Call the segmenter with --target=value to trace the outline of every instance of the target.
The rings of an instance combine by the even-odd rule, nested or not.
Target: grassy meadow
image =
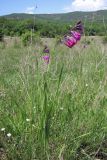
[[[83,37],[81,41],[71,49],[61,44],[56,44],[55,38],[54,40],[48,39],[47,42],[49,45],[51,56],[49,65],[46,65],[41,58],[43,47],[42,43],[38,43],[24,47],[20,42],[9,40],[6,44],[0,43],[0,160],[99,160],[103,159],[107,160],[107,45],[102,43],[102,37],[90,37],[90,43],[84,48]]]

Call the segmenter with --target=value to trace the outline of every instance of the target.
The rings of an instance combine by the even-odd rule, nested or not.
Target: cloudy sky
[[[64,9],[66,12],[75,11],[90,11],[103,9],[107,9],[107,0],[73,0],[75,1],[71,1],[71,2],[68,7],[67,5]]]
[[[89,11],[98,10],[107,9],[107,0],[0,0],[0,15],[3,15],[13,13],[27,13],[31,14],[36,13],[60,13],[65,12],[82,11]]]

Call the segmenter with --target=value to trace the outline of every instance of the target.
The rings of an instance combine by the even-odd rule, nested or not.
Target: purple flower
[[[75,31],[71,31],[71,34],[78,42],[81,38],[81,34],[80,33]]]
[[[82,34],[84,29],[83,30],[83,25],[81,21],[77,22],[76,26],[71,30],[74,30]]]
[[[50,56],[49,55],[45,55],[44,57],[43,55],[43,59],[47,65],[48,63],[49,65]]]
[[[70,38],[70,36],[66,36],[64,42],[64,44],[70,48],[72,48],[77,42],[75,38],[71,36]]]
[[[49,53],[50,52],[48,47],[49,46],[45,45],[43,51],[45,53]]]

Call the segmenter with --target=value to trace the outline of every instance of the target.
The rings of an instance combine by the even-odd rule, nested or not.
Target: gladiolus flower
[[[50,53],[49,49],[47,45],[45,45],[43,50],[44,51],[42,52],[47,54],[42,57],[46,64],[49,64],[50,58],[49,52]]]
[[[83,26],[81,21],[79,21],[76,25],[75,27],[70,30],[68,35],[64,36],[64,41],[63,39],[64,44],[70,48],[72,48],[77,42],[78,41],[81,39],[81,36],[83,32]]]
[[[64,44],[70,48],[72,48],[76,43],[76,39],[72,37],[68,36],[65,38]]]
[[[49,53],[49,50],[47,45],[45,45],[44,48],[43,52],[45,53]]]
[[[75,31],[71,31],[71,34],[78,42],[81,38],[81,34],[80,33]]]
[[[46,56],[43,56],[44,61],[48,64],[49,64],[50,56],[48,55],[44,55]]]
[[[84,29],[83,25],[81,21],[80,20],[72,30],[74,30],[80,33],[81,34],[83,34]]]

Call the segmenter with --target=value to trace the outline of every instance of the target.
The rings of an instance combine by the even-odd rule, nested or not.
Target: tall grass
[[[84,49],[82,44],[77,44],[74,48],[70,49],[60,45],[54,47],[50,45],[51,51],[51,61],[48,67],[42,60],[41,57],[42,46],[37,46],[23,47],[19,45],[19,47],[12,46],[10,47],[0,48],[0,101],[0,138],[1,158],[5,157],[6,160],[75,160],[92,160],[98,158],[107,158],[107,151],[106,147],[107,135],[107,67],[107,51],[104,45],[95,40]],[[6,134],[11,133],[10,137]]]

